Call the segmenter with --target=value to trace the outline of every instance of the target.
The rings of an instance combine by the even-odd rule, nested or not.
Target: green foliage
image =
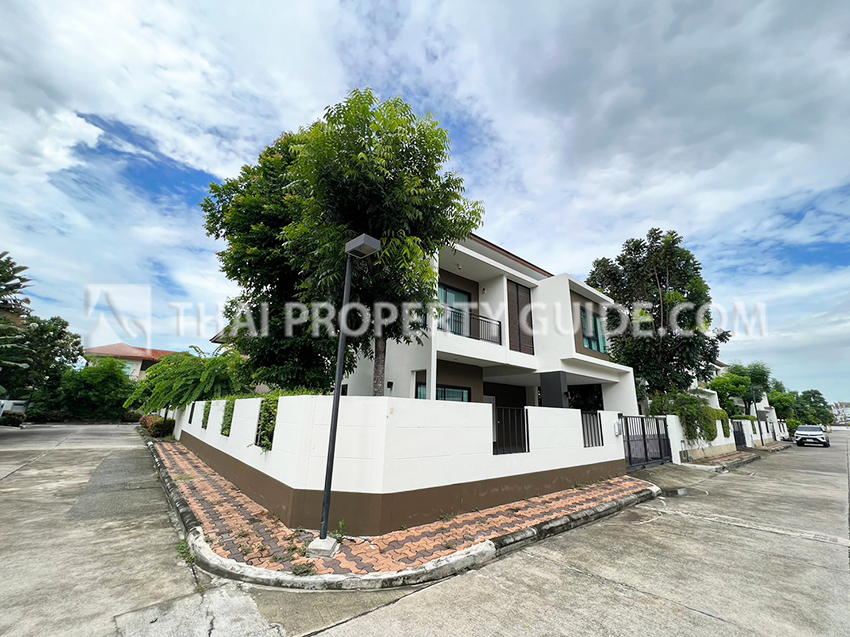
[[[122,414],[121,418],[122,422],[139,422],[143,414],[137,411],[130,410]]]
[[[752,384],[750,378],[728,372],[718,376],[708,383],[708,388],[714,391],[718,394],[718,399],[722,407],[729,413],[737,413],[741,412],[741,408],[731,399],[735,397],[746,401],[751,399],[751,392]]]
[[[124,365],[112,358],[100,358],[93,364],[79,370],[69,369],[63,375],[61,381],[61,390],[63,403],[66,407],[70,419],[120,418],[125,411],[124,403],[133,392],[134,384],[126,375]]]
[[[803,424],[800,420],[794,419],[786,419],[786,425],[790,436],[793,437],[797,428]]]
[[[164,438],[172,435],[176,424],[174,419],[168,418],[161,418],[152,423],[149,428],[150,436],[157,438]]]
[[[30,302],[23,291],[31,280],[22,275],[28,268],[17,264],[6,250],[0,254],[0,313],[10,315],[20,316],[28,311],[26,307]]]
[[[811,389],[800,393],[795,405],[797,418],[806,424],[821,425],[828,425],[832,424],[834,420],[834,416],[828,404],[819,390]]]
[[[257,427],[257,431],[255,443],[264,450],[269,452],[272,448],[278,405],[279,400],[275,399],[264,398],[261,403]]]
[[[774,408],[778,418],[786,419],[791,418],[795,415],[794,408],[798,398],[792,393],[774,389],[768,393],[768,401]]]
[[[353,90],[345,101],[327,109],[323,120],[300,132],[292,174],[310,198],[299,220],[283,229],[282,235],[300,276],[299,288],[305,301],[328,301],[339,308],[346,262],[344,243],[364,233],[380,239],[382,247],[374,259],[355,260],[352,300],[372,308],[378,301],[394,305],[401,316],[404,303],[437,303],[437,273],[431,262],[440,249],[464,240],[481,224],[483,205],[465,198],[463,181],[457,174],[445,170],[450,154],[449,135],[430,114],[420,117],[398,96],[381,103],[371,90]],[[383,391],[385,341],[406,339],[400,320],[387,327],[375,345],[375,391]],[[350,341],[354,349],[370,354],[374,333],[370,327],[363,336]]]
[[[194,563],[195,559],[187,540],[182,540],[177,546],[177,550],[178,556],[190,565]]]
[[[697,323],[697,309],[711,301],[709,286],[703,278],[701,265],[690,251],[681,246],[683,238],[674,231],[663,232],[657,228],[652,228],[645,239],[634,238],[627,241],[616,259],[604,258],[595,260],[587,282],[627,308],[634,309],[636,303],[651,303],[650,309],[641,311],[634,322],[650,336],[635,336],[631,325],[621,334],[607,337],[612,360],[634,368],[636,378],[646,381],[648,394],[685,391],[697,380],[709,381],[719,352],[719,344],[728,341],[729,333],[721,330],[709,331],[711,313],[705,313],[705,322]],[[677,317],[680,329],[692,331],[691,335],[671,331],[671,316],[675,306],[681,303],[694,304],[682,308]],[[607,317],[609,330],[616,331],[624,318],[612,309]]]
[[[20,426],[21,422],[22,424],[26,418],[26,414],[21,413],[17,412],[5,412],[0,418],[0,426]]]
[[[233,399],[226,400],[221,429],[221,434],[224,436],[229,436],[231,430],[233,415],[235,407],[235,400]]]
[[[329,533],[336,541],[342,544],[345,539],[346,535],[345,521],[344,518],[339,521],[337,529],[334,530]]]
[[[719,410],[715,410],[702,398],[686,392],[670,392],[663,394],[656,394],[651,399],[649,414],[657,416],[670,414],[679,416],[686,438],[692,441],[704,440],[711,441],[717,437],[717,430],[716,421],[719,417]]]
[[[211,401],[207,400],[204,405],[203,416],[201,426],[202,430],[207,428],[210,414],[212,403]]]
[[[17,341],[27,364],[25,368],[0,366],[0,385],[4,386],[8,394],[19,398],[28,397],[37,391],[42,391],[54,398],[54,403],[59,400],[59,391],[62,375],[82,358],[83,352],[80,336],[68,330],[69,323],[60,317],[45,319],[32,315],[27,315],[21,321],[17,331],[18,336]],[[52,407],[60,407],[55,403]]]
[[[238,352],[219,349],[212,355],[208,356],[196,347],[192,347],[196,355],[187,352],[180,352],[164,356],[159,363],[150,368],[145,379],[140,382],[133,393],[127,400],[125,406],[138,405],[141,411],[152,412],[167,408],[174,409],[184,407],[198,400],[212,400],[246,389],[241,372],[243,361]]]
[[[293,575],[300,576],[307,576],[315,574],[315,565],[309,561],[304,563],[296,563],[291,566],[291,571]]]
[[[145,428],[149,430],[158,422],[164,418],[156,414],[149,414],[144,416],[140,420],[140,425]]]

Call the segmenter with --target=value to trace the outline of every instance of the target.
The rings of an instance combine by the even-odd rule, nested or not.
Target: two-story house
[[[628,415],[639,414],[632,369],[610,361],[603,326],[603,305],[613,303],[611,299],[568,274],[555,275],[473,234],[467,241],[439,253],[439,297],[443,311],[432,320],[430,334],[421,344],[388,343],[386,359],[386,395],[418,399],[490,403],[507,418],[511,409],[535,406],[615,411]],[[346,395],[371,395],[373,362],[364,358],[344,382]]]

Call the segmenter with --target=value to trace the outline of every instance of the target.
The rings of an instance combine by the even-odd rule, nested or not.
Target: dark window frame
[[[449,385],[441,384],[437,384],[436,389],[436,393],[435,400],[441,400],[445,402],[472,402],[472,388],[470,387]],[[444,390],[442,395],[445,396],[445,390],[448,389],[464,391],[467,393],[468,400],[460,401],[448,401],[444,398],[440,398],[440,389]]]
[[[580,307],[580,321],[582,332],[582,341],[585,349],[604,354],[608,353],[607,343],[599,330],[603,319],[601,315],[585,307]],[[592,331],[588,331],[588,316],[591,323],[590,327]]]

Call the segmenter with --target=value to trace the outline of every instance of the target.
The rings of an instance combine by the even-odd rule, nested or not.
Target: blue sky
[[[716,301],[724,305],[765,303],[769,331],[765,337],[737,337],[723,348],[723,360],[764,360],[793,389],[820,388],[829,400],[850,400],[850,96],[850,6],[842,2],[680,3],[589,2],[545,3],[381,2],[363,10],[351,2],[271,3],[261,4],[164,2],[5,2],[0,14],[0,247],[31,268],[33,308],[41,315],[62,315],[94,345],[115,339],[83,311],[83,288],[89,284],[151,284],[153,347],[177,349],[204,342],[216,330],[212,319],[200,337],[194,328],[197,303],[207,317],[236,290],[218,271],[215,242],[205,236],[199,204],[209,182],[233,176],[281,132],[309,124],[354,87],[373,87],[381,96],[402,95],[420,112],[433,111],[449,129],[454,142],[452,166],[464,175],[470,196],[483,201],[487,212],[482,235],[548,269],[585,277],[595,257],[616,255],[622,242],[655,226],[680,231],[703,264]],[[175,336],[176,303],[192,304],[184,337]]]

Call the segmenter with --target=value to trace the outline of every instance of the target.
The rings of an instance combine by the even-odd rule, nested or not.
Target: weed
[[[267,545],[261,544],[256,547],[257,551],[261,553],[269,550],[269,546]]]
[[[179,474],[175,477],[175,481],[188,481],[196,479],[194,478],[196,477],[186,474]]]
[[[195,559],[194,555],[192,554],[191,549],[187,540],[184,540],[177,545],[177,552],[180,558],[190,565],[194,563]]]
[[[251,534],[246,530],[241,530],[237,535],[237,537],[242,538],[248,537]]]
[[[341,544],[345,539],[345,522],[342,518],[338,524],[338,528],[330,533],[333,538]]]
[[[240,550],[243,555],[246,555],[251,552],[251,550],[249,546],[243,546]]]
[[[291,570],[292,574],[298,576],[307,576],[315,574],[315,567],[313,563],[306,563],[292,564]]]
[[[203,584],[198,584],[196,587],[196,592],[200,594],[202,594],[209,588],[205,585]]]
[[[447,549],[448,549],[452,550],[456,548],[456,544],[454,542],[448,541],[450,542],[446,542],[442,545]]]
[[[401,525],[398,530],[401,531],[405,531],[409,528],[405,525]]]
[[[439,518],[441,521],[445,522],[449,522],[455,518],[456,514],[450,512],[450,513],[445,514]]]
[[[175,442],[176,440],[176,438],[172,435],[168,435],[170,436],[166,436],[163,440],[167,442]]]

